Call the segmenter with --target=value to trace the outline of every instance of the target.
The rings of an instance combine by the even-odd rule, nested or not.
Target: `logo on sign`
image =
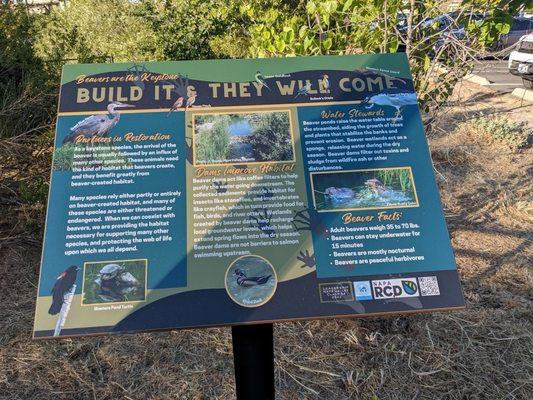
[[[416,278],[405,278],[401,279],[378,280],[372,281],[372,288],[375,299],[384,299],[397,298],[414,297],[419,296],[419,292]]]
[[[354,286],[355,297],[357,301],[373,300],[370,282],[371,281],[359,281],[354,283],[353,282]]]

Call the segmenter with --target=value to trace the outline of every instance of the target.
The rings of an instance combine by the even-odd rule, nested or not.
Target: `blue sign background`
[[[411,167],[419,203],[424,207],[393,209],[403,214],[402,220],[419,225],[423,230],[423,234],[417,237],[410,237],[381,240],[364,240],[364,250],[373,250],[415,247],[417,255],[425,256],[424,261],[413,261],[406,263],[378,263],[370,265],[356,265],[351,270],[333,265],[334,257],[330,256],[332,252],[331,243],[327,236],[313,231],[313,243],[316,255],[317,273],[318,278],[374,275],[379,274],[444,270],[455,269],[455,262],[449,242],[446,226],[442,222],[444,217],[442,212],[431,161],[417,105],[407,105],[402,112],[404,127],[399,130],[398,134],[408,136],[403,145],[410,148],[410,153],[388,154],[386,161],[373,160],[357,162],[335,162],[345,170],[374,169],[396,167]],[[318,212],[314,211],[313,198],[309,170],[309,160],[305,135],[301,134],[302,151],[306,173],[309,211],[316,224],[330,228],[344,226],[340,217],[347,211],[329,212]],[[298,107],[298,118],[300,125],[300,132],[303,132],[303,121],[322,121],[321,113],[325,107]],[[340,105],[327,108],[332,112],[339,111],[348,113],[350,109],[357,108],[364,110],[364,105],[350,106]],[[385,118],[394,118],[396,109],[384,106]],[[353,215],[363,215],[376,214],[376,211],[368,210],[350,211]],[[357,226],[373,226],[377,224],[375,219],[369,223],[357,223]],[[447,243],[440,246],[435,243]]]
[[[122,114],[119,122],[111,135],[120,135],[130,132],[149,132],[172,133],[170,142],[176,144],[179,160],[173,169],[150,169],[150,177],[136,177],[136,186],[128,185],[127,192],[135,193],[174,191],[179,190],[183,193],[177,198],[173,211],[177,216],[171,220],[169,233],[174,240],[167,242],[137,244],[138,250],[138,258],[148,259],[148,270],[147,283],[149,289],[173,288],[186,286],[187,280],[186,257],[186,238],[183,234],[186,224],[185,165],[186,159],[184,142],[184,113],[173,113],[163,117],[162,114],[139,113],[135,114]],[[117,185],[81,187],[71,187],[71,177],[78,172],[62,171],[54,171],[52,175],[51,190],[46,224],[45,249],[43,256],[43,265],[39,295],[48,295],[58,275],[71,265],[76,265],[82,269],[85,262],[120,260],[120,256],[103,254],[96,254],[64,256],[65,246],[46,245],[50,242],[64,237],[68,216],[67,208],[70,196],[105,195],[117,193]],[[57,128],[57,139],[58,144],[70,133],[68,129],[87,116],[63,116],[58,119]],[[76,293],[81,293],[82,274],[78,272]],[[129,251],[124,258],[131,259],[132,255]],[[126,216],[132,214],[120,214]]]

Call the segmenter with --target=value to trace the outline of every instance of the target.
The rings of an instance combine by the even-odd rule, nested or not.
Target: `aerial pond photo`
[[[289,111],[277,111],[275,112],[262,112],[231,114],[219,114],[197,115],[193,116],[194,134],[194,152],[195,164],[232,164],[262,162],[274,162],[293,161],[294,153],[290,122]]]
[[[388,168],[384,169],[317,173],[311,174],[312,178],[314,200],[316,209],[320,211],[358,210],[395,207],[417,207],[418,203],[412,172],[410,168]]]

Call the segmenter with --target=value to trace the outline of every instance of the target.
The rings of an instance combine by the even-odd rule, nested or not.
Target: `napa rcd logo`
[[[374,299],[379,299],[402,298],[419,296],[419,291],[416,278],[402,278],[400,279],[393,279],[375,280],[371,281],[372,285],[372,290],[374,295]]]

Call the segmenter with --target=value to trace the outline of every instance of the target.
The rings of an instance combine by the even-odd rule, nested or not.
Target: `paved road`
[[[487,78],[492,83],[487,86],[502,93],[510,93],[515,87],[523,87],[521,78],[513,75],[508,72],[507,65],[507,60],[500,61],[490,60],[483,60],[474,70],[474,74]]]

